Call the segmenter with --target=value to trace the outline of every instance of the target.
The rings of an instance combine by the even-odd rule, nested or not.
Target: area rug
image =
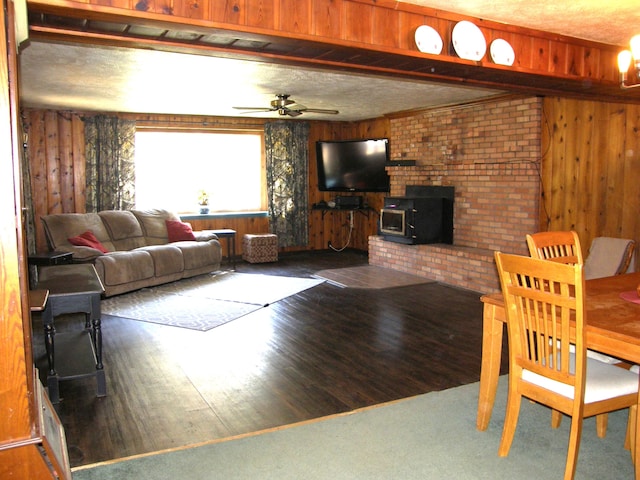
[[[494,414],[487,430],[481,433],[475,427],[478,390],[478,383],[423,395],[375,407],[251,435],[106,463],[74,468],[73,480],[103,480],[121,478],[144,480],[180,479],[185,480],[234,479],[288,480],[299,479],[374,480],[403,479],[507,480],[541,478],[562,478],[565,463],[570,422],[565,418],[558,430],[550,428],[550,409],[524,400],[510,455],[502,459],[497,453],[505,413],[506,379],[503,375],[500,380]],[[630,454],[624,447],[627,410],[610,413],[607,434],[604,439],[597,438],[594,418],[585,420],[575,479],[632,479],[634,472]]]
[[[265,307],[273,303],[317,285],[324,281],[319,279],[222,272],[215,274],[203,275],[129,293],[102,300],[101,306],[102,314],[167,325],[206,331]]]
[[[315,273],[314,277],[323,279],[332,284],[344,288],[367,288],[371,289],[392,288],[433,282],[433,280],[387,268],[371,265],[360,266],[334,269],[322,270]]]

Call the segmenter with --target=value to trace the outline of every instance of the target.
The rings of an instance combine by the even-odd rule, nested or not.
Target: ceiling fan
[[[279,115],[284,116],[296,117],[306,112],[310,113],[331,114],[339,114],[338,110],[319,109],[309,108],[297,103],[289,98],[290,94],[276,94],[276,98],[270,102],[271,107],[232,107],[236,109],[248,111],[243,113],[272,112],[278,112]]]

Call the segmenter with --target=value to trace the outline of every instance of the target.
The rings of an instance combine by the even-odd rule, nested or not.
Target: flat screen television
[[[318,176],[318,187],[320,191],[351,192],[389,192],[389,177],[384,167],[389,160],[389,143],[387,138],[382,139],[353,140],[343,141],[316,141],[316,152]]]

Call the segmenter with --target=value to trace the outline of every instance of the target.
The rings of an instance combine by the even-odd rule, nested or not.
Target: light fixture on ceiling
[[[633,60],[633,70],[635,73],[636,81],[640,80],[640,33],[631,38],[630,43],[630,50],[624,50],[619,53],[618,58],[618,66],[620,74],[620,86],[624,89],[640,87],[640,83],[636,83],[629,85],[627,83],[628,70]]]

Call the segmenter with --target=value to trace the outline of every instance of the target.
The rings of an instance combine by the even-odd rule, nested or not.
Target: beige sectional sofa
[[[92,262],[105,287],[105,297],[219,270],[221,262],[221,247],[217,237],[212,233],[193,231],[195,239],[170,242],[167,226],[174,227],[180,220],[178,216],[166,210],[148,210],[118,211],[113,210],[96,213],[53,214],[41,217],[50,251],[72,252],[74,262]],[[69,239],[74,240],[90,231],[107,253],[88,246],[72,244]]]

